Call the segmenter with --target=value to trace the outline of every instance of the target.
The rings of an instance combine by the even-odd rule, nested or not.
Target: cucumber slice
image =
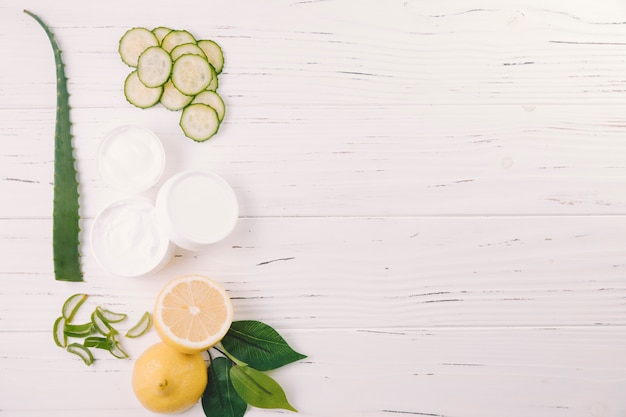
[[[192,104],[196,104],[198,103],[207,105],[213,108],[217,112],[219,122],[221,123],[224,117],[225,113],[225,105],[222,99],[217,92],[205,90],[194,97]]]
[[[210,65],[206,59],[200,56],[188,54],[180,57],[174,63],[172,71],[171,80],[177,89],[184,94],[189,95],[195,95],[206,89],[212,79],[212,74]]]
[[[218,89],[219,84],[218,75],[214,67],[210,63],[210,67],[212,75],[212,79],[208,86],[207,86],[206,90],[215,91]]]
[[[196,43],[204,52],[209,62],[216,70],[217,74],[221,74],[224,64],[224,59],[223,52],[220,46],[215,42],[211,40],[201,40]]]
[[[138,59],[142,52],[149,47],[159,45],[159,42],[156,36],[148,29],[139,27],[135,27],[128,30],[121,38],[119,42],[118,52],[123,62],[132,67],[137,67]]]
[[[181,128],[186,136],[195,141],[199,142],[203,142],[209,139],[216,134],[219,128],[219,121],[217,113],[212,107],[204,104],[196,103],[198,104],[191,104],[184,108],[181,116],[180,123]]]
[[[198,55],[206,58],[206,57],[202,49],[194,43],[186,43],[188,44],[177,45],[170,53],[171,57],[174,61],[183,55],[188,54]]]
[[[148,48],[139,56],[137,68],[137,73],[140,80],[146,87],[157,87],[163,85],[169,79],[172,68],[172,60],[168,52],[158,46],[153,46]]]
[[[156,37],[160,44],[165,36],[173,30],[167,27],[161,26],[160,27],[154,28],[152,31],[153,33]]]
[[[167,52],[171,52],[175,47],[183,44],[192,43],[196,43],[196,39],[188,31],[182,30],[172,30],[162,39],[161,45]]]
[[[161,86],[152,88],[150,87],[146,87],[140,80],[136,71],[132,71],[127,77],[124,84],[124,93],[128,102],[139,108],[148,108],[158,103],[163,91],[163,87]]]
[[[182,93],[175,87],[171,81],[167,81],[163,87],[163,94],[161,95],[160,102],[163,106],[169,110],[175,111],[183,109],[186,106],[191,103],[194,97],[186,95]]]

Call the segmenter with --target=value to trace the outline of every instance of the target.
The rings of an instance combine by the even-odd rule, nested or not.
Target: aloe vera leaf
[[[53,255],[55,279],[61,281],[84,281],[80,263],[79,238],[80,231],[79,220],[79,199],[77,175],[73,151],[71,129],[69,97],[66,78],[60,49],[53,33],[50,29],[39,17],[28,10],[23,11],[36,20],[47,34],[54,53],[56,68],[57,98],[55,137],[54,192],[53,203]]]

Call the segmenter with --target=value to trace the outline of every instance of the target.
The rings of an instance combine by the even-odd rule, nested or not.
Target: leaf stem
[[[244,366],[247,365],[247,364],[235,358],[222,347],[221,349],[216,346],[213,346],[212,349],[214,349],[225,357],[229,359],[234,365]],[[210,351],[209,354],[210,356]]]

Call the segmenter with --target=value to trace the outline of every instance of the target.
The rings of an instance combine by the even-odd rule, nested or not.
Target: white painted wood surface
[[[197,271],[223,281],[234,301],[237,319],[259,319],[276,327],[308,359],[273,372],[302,416],[395,416],[482,417],[521,416],[626,417],[626,3],[616,0],[598,2],[547,0],[508,1],[297,0],[179,2],[110,0],[105,2],[4,0],[0,4],[0,196],[0,416],[148,416],[130,390],[131,361],[111,360],[104,355],[89,369],[53,345],[50,328],[64,298],[77,291],[91,293],[97,302],[136,315],[150,308],[160,286],[174,276]],[[123,123],[139,123],[157,132],[169,155],[164,179],[185,168],[209,168],[221,174],[234,188],[241,205],[241,218],[231,237],[202,254],[181,251],[166,269],[149,278],[125,279],[109,275],[96,264],[88,244],[92,219],[107,203],[123,197],[100,180],[94,163],[98,144],[108,130]],[[117,57],[117,40],[131,26],[184,28],[223,45],[227,63],[219,84],[229,112],[218,136],[201,146],[181,136],[176,115],[163,109],[138,110],[126,103],[120,87],[128,70]],[[52,52],[41,28],[21,11],[26,7],[39,14],[55,30],[67,64],[81,192],[84,284],[55,282],[52,274],[51,227],[55,84]],[[134,358],[158,337],[152,333],[126,346]],[[247,416],[280,415],[284,412],[250,408]],[[203,416],[199,405],[185,415]]]

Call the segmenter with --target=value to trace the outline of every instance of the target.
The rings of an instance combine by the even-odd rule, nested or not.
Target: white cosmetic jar
[[[162,144],[156,134],[146,128],[133,125],[126,125],[114,129],[107,133],[101,142],[98,152],[98,170],[103,180],[113,187],[127,194],[139,194],[151,188],[158,182],[163,172],[165,164],[165,152]]]
[[[137,277],[157,272],[167,264],[173,256],[175,247],[157,217],[156,209],[150,200],[140,197],[134,197],[114,202],[106,207],[96,216],[91,231],[91,242],[92,250],[96,259],[103,268],[113,274],[126,277]]]
[[[238,219],[238,203],[234,192],[228,183],[221,177],[213,172],[200,170],[188,170],[179,173],[168,179],[159,190],[156,200],[157,215],[173,242],[181,248],[192,251],[199,251],[226,238],[233,231]]]

